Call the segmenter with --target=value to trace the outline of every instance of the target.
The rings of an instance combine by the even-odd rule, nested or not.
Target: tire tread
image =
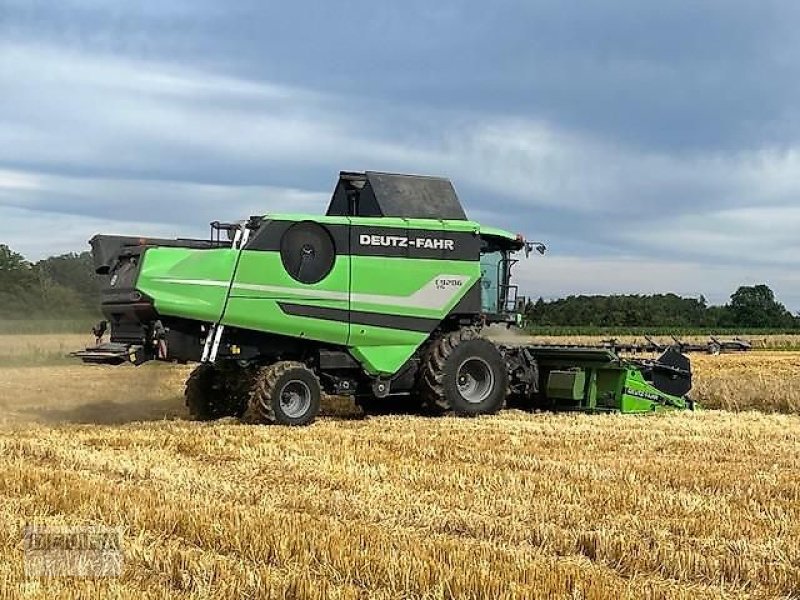
[[[454,351],[461,343],[472,340],[481,339],[477,329],[470,327],[465,327],[445,334],[433,341],[423,361],[422,372],[420,380],[421,394],[427,408],[439,413],[449,413],[454,411],[451,399],[447,398],[444,384],[445,368],[448,360]]]
[[[282,361],[270,365],[257,368],[254,374],[247,405],[243,418],[248,422],[261,423],[274,423],[279,422],[272,404],[272,399],[279,381],[287,372],[296,369],[301,369],[312,375],[316,381],[319,389],[320,383],[316,374],[303,363],[298,361]]]

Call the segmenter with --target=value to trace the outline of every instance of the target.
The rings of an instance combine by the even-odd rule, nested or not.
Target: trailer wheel
[[[217,369],[211,364],[201,364],[194,369],[187,379],[185,389],[185,402],[192,419],[204,421],[218,419],[230,415],[228,411],[227,395],[224,384]]]
[[[311,424],[320,411],[321,390],[319,381],[315,373],[301,362],[283,361],[258,370],[255,375],[250,395],[248,413],[252,419],[260,422],[275,423],[294,426]]]
[[[423,365],[420,386],[428,407],[437,412],[449,412],[466,416],[494,413],[501,409],[505,400],[508,384],[508,375],[505,361],[496,346],[488,340],[479,337],[474,329],[462,329],[445,335],[434,342],[429,349]]]

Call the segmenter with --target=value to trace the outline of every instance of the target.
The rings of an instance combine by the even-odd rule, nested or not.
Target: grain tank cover
[[[327,212],[328,216],[395,217],[433,219],[466,220],[467,218],[449,179],[436,177],[382,173],[368,171],[364,173],[341,172],[339,179]]]

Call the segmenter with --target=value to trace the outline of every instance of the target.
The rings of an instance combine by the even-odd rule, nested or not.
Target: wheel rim
[[[484,401],[491,393],[494,387],[494,374],[488,363],[484,360],[477,357],[473,357],[462,362],[457,371],[457,385],[459,393],[466,401],[472,404],[476,404]]]
[[[283,387],[280,396],[280,405],[281,409],[287,417],[294,419],[304,416],[310,408],[312,395],[310,388],[307,384],[302,381],[296,380],[288,383]]]

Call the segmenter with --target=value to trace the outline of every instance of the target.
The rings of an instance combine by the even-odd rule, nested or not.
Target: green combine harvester
[[[676,347],[668,347],[657,360],[627,360],[608,348],[497,345],[480,334],[489,324],[517,325],[525,302],[510,279],[515,255],[545,248],[518,235],[469,221],[448,179],[369,172],[342,172],[325,216],[289,214],[257,216],[235,224],[212,222],[210,239],[159,239],[97,235],[91,241],[97,273],[107,278],[101,302],[105,320],[96,327],[98,346],[74,353],[88,363],[139,364],[152,360],[199,363],[186,382],[186,403],[192,415],[200,420],[232,416],[290,425],[309,424],[319,412],[321,394],[350,395],[367,412],[380,412],[389,406],[461,415],[493,414],[508,403],[532,408],[650,413],[665,409],[692,408],[690,360]],[[110,343],[100,342],[110,323]]]

